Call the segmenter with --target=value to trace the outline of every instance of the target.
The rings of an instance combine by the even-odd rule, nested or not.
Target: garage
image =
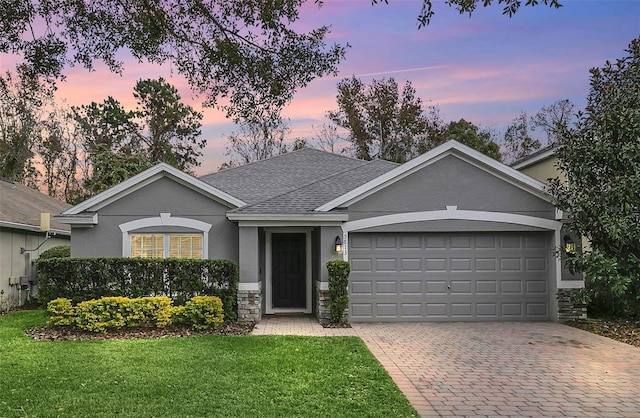
[[[485,232],[461,233],[357,232],[349,235],[349,258],[352,270],[350,278],[350,318],[352,322],[441,321],[508,321],[551,320],[550,303],[553,271],[552,232]]]

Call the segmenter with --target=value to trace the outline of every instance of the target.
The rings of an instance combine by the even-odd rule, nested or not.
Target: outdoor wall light
[[[338,236],[336,236],[335,243],[335,252],[338,253],[342,253],[343,250],[342,245],[342,241],[340,237]]]
[[[565,235],[564,238],[564,245],[565,253],[572,255],[576,253],[576,245],[574,241],[567,235]]]

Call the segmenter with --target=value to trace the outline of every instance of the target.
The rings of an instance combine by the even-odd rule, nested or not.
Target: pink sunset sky
[[[311,0],[303,6],[297,28],[306,30],[323,25],[331,25],[330,43],[350,44],[346,58],[339,66],[339,76],[314,80],[307,88],[300,90],[283,112],[292,125],[291,138],[312,138],[317,127],[326,121],[325,114],[336,107],[336,84],[343,78],[355,75],[366,83],[374,79],[394,77],[401,86],[408,79],[426,104],[438,105],[445,121],[465,119],[493,131],[500,139],[506,126],[522,111],[532,114],[560,99],[569,99],[581,108],[585,105],[589,87],[589,69],[622,56],[630,41],[640,35],[640,1],[632,0],[559,0],[565,6],[557,11],[542,5],[534,8],[524,7],[512,19],[502,15],[500,5],[479,9],[470,17],[458,13],[445,5],[443,0],[434,0],[435,15],[430,26],[418,30],[416,22],[421,0],[389,0],[390,5],[371,6],[371,0],[325,0],[321,9]],[[224,156],[226,138],[236,128],[220,111],[199,106],[201,99],[194,97],[183,78],[172,72],[169,65],[159,66],[127,60],[123,76],[111,74],[100,64],[93,73],[79,67],[66,69],[67,80],[59,86],[58,97],[73,106],[101,101],[112,95],[126,106],[134,107],[132,91],[137,79],[163,77],[178,88],[184,101],[204,112],[202,135],[209,141],[196,173],[203,174],[217,170],[221,163],[229,159]],[[12,70],[16,60],[0,56],[0,71]]]

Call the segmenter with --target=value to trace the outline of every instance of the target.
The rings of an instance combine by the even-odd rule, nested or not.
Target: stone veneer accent
[[[251,322],[255,323],[260,321],[262,312],[262,294],[261,290],[238,290],[237,294],[238,312],[238,321],[245,323]]]
[[[580,289],[558,289],[557,295],[558,305],[558,321],[562,322],[567,321],[587,318],[587,312],[586,303],[583,301],[579,302],[580,298]]]
[[[331,319],[331,314],[329,306],[330,298],[328,290],[320,290],[320,282],[316,282],[316,310],[315,314],[320,324],[324,326],[330,323]],[[344,322],[349,324],[349,310],[347,306],[344,315]]]
[[[316,286],[316,316],[318,320],[321,325],[325,325],[329,324],[331,316],[330,315],[329,303],[330,299],[328,290],[320,290],[319,286]]]

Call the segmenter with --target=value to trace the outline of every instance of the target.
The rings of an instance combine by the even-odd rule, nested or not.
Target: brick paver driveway
[[[553,323],[437,323],[395,324],[354,324],[354,329],[387,370],[422,416],[517,416],[640,417],[640,349],[564,325]]]

